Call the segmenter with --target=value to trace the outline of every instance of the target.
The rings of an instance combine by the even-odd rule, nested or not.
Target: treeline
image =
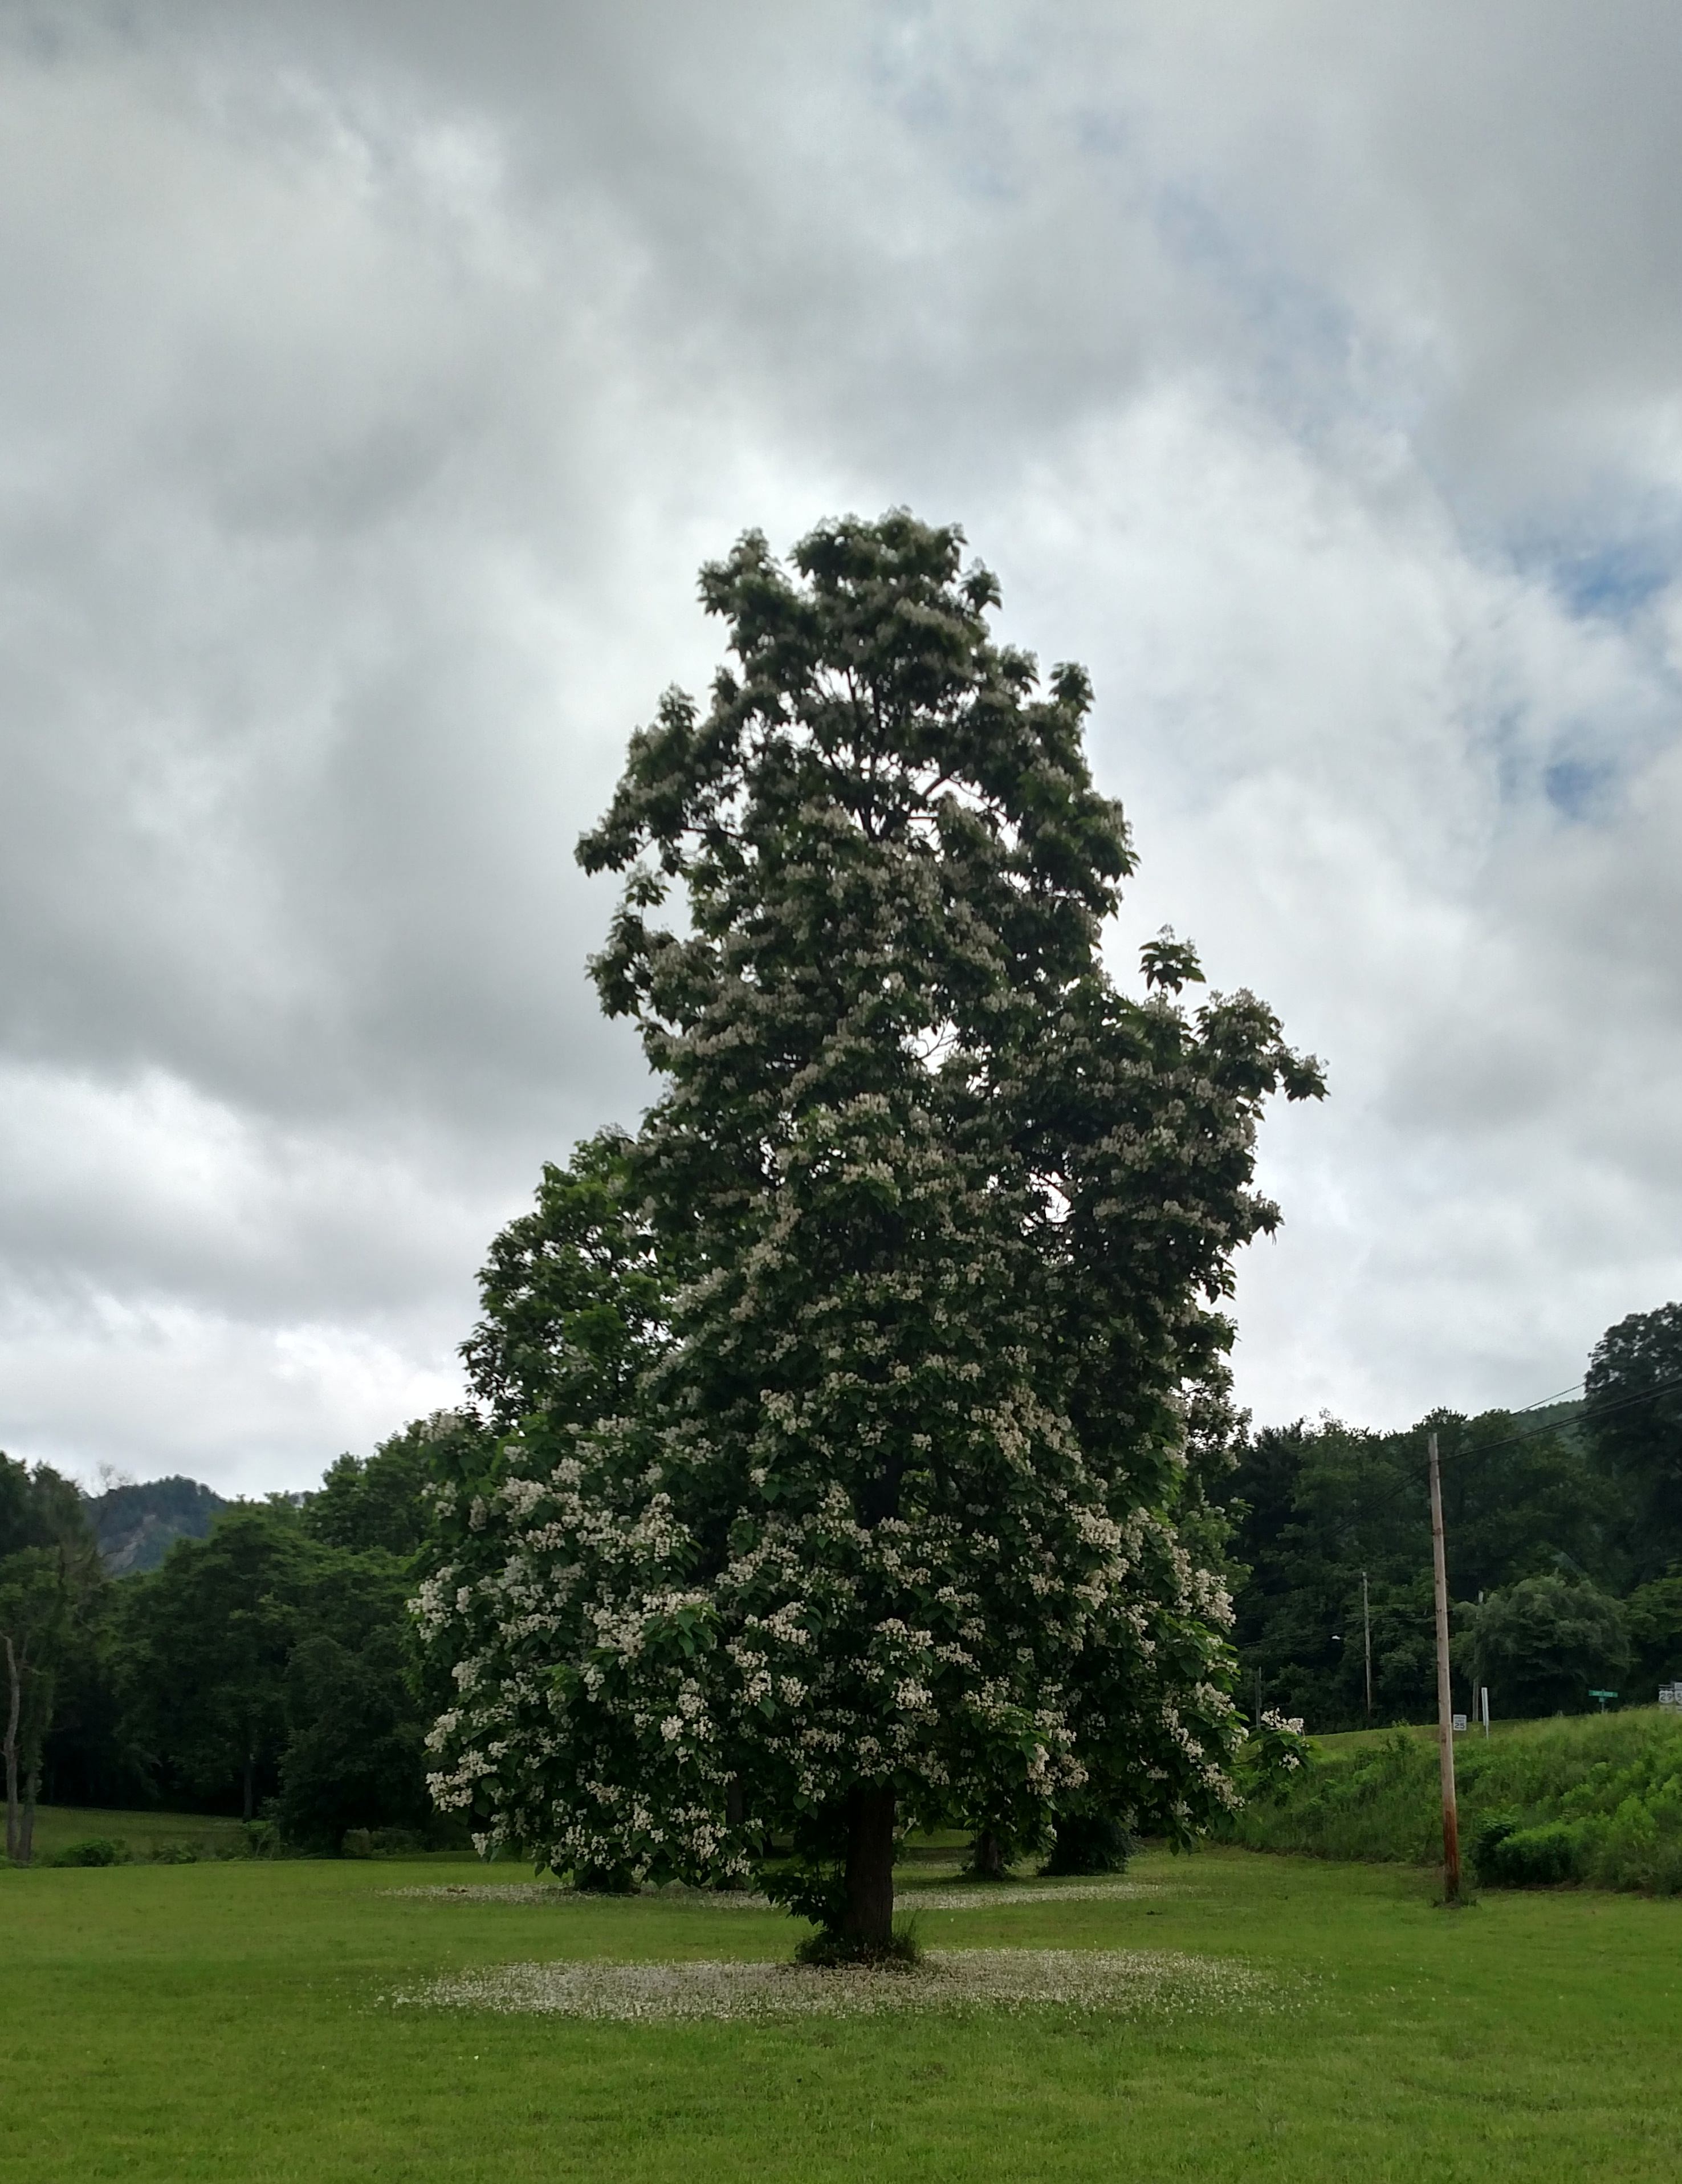
[[[77,1487],[50,1468],[0,1458],[0,1686],[10,1857],[28,1856],[34,1802],[238,1814],[298,1850],[337,1851],[353,1829],[439,1835],[426,1791],[425,1730],[452,1695],[431,1685],[405,1605],[427,1568],[428,1482],[480,1475],[494,1436],[537,1401],[559,1345],[590,1335],[553,1239],[567,1211],[563,1177],[551,1171],[537,1212],[510,1225],[486,1275],[487,1318],[465,1349],[478,1413],[413,1424],[366,1458],[341,1457],[314,1494],[220,1507],[207,1537],[178,1539],[155,1571],[113,1576]],[[1424,1442],[1434,1429],[1441,1454],[1459,1705],[1485,1684],[1499,1715],[1583,1712],[1596,1687],[1639,1703],[1682,1676],[1682,1305],[1624,1320],[1595,1346],[1580,1402],[1533,1415],[1434,1413],[1406,1433],[1378,1434],[1326,1422],[1262,1430],[1242,1440],[1226,1497],[1241,1706],[1303,1717],[1313,1731],[1431,1719],[1436,1703]],[[1362,1580],[1371,1632],[1372,1703],[1368,1710]]]
[[[425,1786],[424,1730],[438,1708],[426,1685],[406,1603],[415,1588],[427,1517],[424,1489],[442,1440],[463,1429],[449,1418],[410,1426],[366,1459],[341,1457],[315,1494],[226,1507],[206,1538],[178,1540],[154,1573],[113,1578],[103,1567],[85,1500],[49,1466],[26,1467],[0,1456],[0,1637],[9,1858],[29,1858],[34,1804],[164,1808],[232,1814],[266,1823],[278,1841],[300,1850],[337,1851],[353,1828],[437,1835]]]
[[[1435,1412],[1405,1433],[1365,1432],[1330,1421],[1259,1431],[1248,1439],[1231,1484],[1229,1509],[1242,1702],[1302,1717],[1313,1732],[1434,1718],[1436,1685],[1425,1440],[1435,1429],[1440,1451],[1449,1582],[1455,1604],[1456,1705],[1470,1713],[1474,1690],[1488,1686],[1494,1712],[1512,1718],[1584,1711],[1594,1690],[1618,1691],[1621,1703],[1652,1702],[1661,1685],[1682,1677],[1682,1305],[1672,1304],[1612,1327],[1592,1351],[1580,1401],[1535,1414]],[[1372,1712],[1367,1703],[1366,1622],[1371,1630]]]

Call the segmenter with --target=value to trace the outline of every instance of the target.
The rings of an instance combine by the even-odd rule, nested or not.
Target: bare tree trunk
[[[849,1794],[845,1879],[847,1905],[842,1925],[843,1936],[866,1948],[887,1948],[892,1939],[894,1902],[894,1836],[896,1800],[891,1786],[857,1787]]]
[[[18,1741],[22,1697],[22,1672],[11,1635],[7,1633],[4,1639],[8,1674],[8,1708],[3,1748],[7,1809],[6,1829],[6,1854],[9,1860],[19,1858],[20,1832],[18,1789]]]
[[[19,1834],[19,1848],[17,1854],[19,1864],[29,1864],[32,1859],[32,1837],[40,1782],[39,1763],[31,1766],[27,1777]]]
[[[1003,1846],[999,1836],[992,1830],[983,1829],[977,1831],[972,1847],[970,1864],[972,1870],[977,1877],[990,1880],[1004,1880],[1007,1870]]]

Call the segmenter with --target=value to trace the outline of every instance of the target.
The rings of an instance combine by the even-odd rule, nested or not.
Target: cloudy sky
[[[824,514],[899,504],[962,524],[1005,583],[1004,632],[1094,674],[1096,769],[1129,807],[1143,862],[1114,944],[1118,976],[1165,920],[1196,939],[1217,985],[1254,987],[1329,1065],[1333,1099],[1272,1123],[1263,1165],[1289,1225],[1241,1273],[1239,1386],[1257,1415],[1402,1424],[1430,1405],[1527,1404],[1576,1381],[1601,1329],[1682,1292],[1682,12],[1542,0],[1103,0],[1103,4],[332,0],[0,4],[0,1446],[78,1472],[189,1473],[229,1490],[309,1484],[327,1460],[451,1399],[485,1243],[571,1139],[646,1097],[632,1040],[598,1019],[582,970],[613,900],[570,856],[662,687],[707,678],[718,639],[694,603],[694,568],[752,524],[786,543]]]

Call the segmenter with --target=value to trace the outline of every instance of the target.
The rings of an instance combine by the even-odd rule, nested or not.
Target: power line
[[[1573,1426],[1617,1414],[1640,1404],[1682,1390],[1682,1375],[1677,1375],[1619,1400],[1578,1412],[1568,1423]],[[1557,1432],[1558,1427],[1549,1423],[1460,1451],[1446,1462],[1459,1462],[1472,1469],[1498,1452]],[[1440,1599],[1431,1612],[1386,1601],[1378,1604],[1378,1614],[1400,1623],[1440,1622],[1443,1611]],[[1417,1483],[1403,1478],[1390,1491],[1362,1506],[1357,1522],[1379,1513]],[[1371,1614],[1366,1572],[1362,1573],[1362,1613],[1367,1634],[1369,1716],[1371,1708],[1370,1680]],[[1428,1451],[1430,1470],[1434,1473],[1445,1467],[1439,1461],[1436,1429],[1428,1430]],[[1427,1480],[1433,1495],[1434,1553],[1438,1549],[1440,1514],[1434,1500],[1434,1480]],[[1546,1408],[1562,1399],[1561,1395],[1541,1399],[1510,1415],[1523,1416],[1526,1412]],[[1440,1594],[1445,1582],[1439,1573],[1436,1587]],[[1438,1634],[1440,1652],[1442,1641],[1440,1630]],[[1451,1797],[1451,1790],[1445,1790],[1445,1798]],[[1561,1391],[1568,1396],[1573,1390]]]
[[[1617,1401],[1579,1411],[1566,1424],[1573,1428],[1589,1421],[1605,1417],[1665,1394],[1682,1389],[1682,1375],[1679,1375]],[[1560,1429],[1552,1424],[1534,1427],[1525,1432],[1508,1436],[1504,1440],[1480,1445],[1476,1450],[1462,1452],[1479,1457]],[[1546,1405],[1532,1405],[1529,1408],[1540,1408]],[[1548,1403],[1558,1399],[1548,1398]]]
[[[1585,1382],[1579,1380],[1568,1388],[1523,1407],[1512,1414],[1524,1415],[1532,1411],[1548,1407],[1573,1396],[1584,1387]]]
[[[1516,1433],[1493,1442],[1484,1442],[1441,1459],[1444,1470],[1457,1466],[1473,1468],[1493,1455],[1524,1442],[1558,1432],[1557,1426],[1547,1424]],[[1568,1423],[1573,1427],[1603,1418],[1682,1389],[1682,1374],[1617,1401],[1580,1411]],[[1387,1493],[1363,1506],[1363,1516],[1384,1508],[1403,1494],[1415,1490],[1418,1482],[1405,1478]],[[1543,1407],[1557,1398],[1548,1398],[1541,1404],[1532,1404],[1530,1409]]]

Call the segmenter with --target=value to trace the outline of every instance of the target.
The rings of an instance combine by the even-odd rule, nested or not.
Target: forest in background
[[[447,1695],[428,1689],[405,1604],[427,1563],[428,1481],[455,1474],[467,1444],[488,1429],[466,1414],[413,1423],[366,1457],[341,1456],[313,1494],[228,1503],[186,1479],[115,1488],[92,1500],[52,1469],[0,1458],[0,1632],[18,1713],[11,1742],[19,1802],[241,1814],[296,1849],[334,1852],[359,1830],[443,1839],[426,1796],[424,1731]],[[1311,1732],[1432,1719],[1435,1703],[1425,1435],[1438,1433],[1456,1633],[1456,1703],[1468,1708],[1479,1683],[1505,1718],[1584,1712],[1597,1688],[1641,1703],[1682,1674],[1682,1305],[1624,1320],[1596,1345],[1580,1399],[1527,1414],[1435,1412],[1405,1433],[1378,1434],[1325,1420],[1245,1433],[1227,1484],[1225,1518],[1241,1705],[1303,1717]],[[1367,1707],[1362,1574],[1371,1630],[1372,1705]]]
[[[1247,1435],[1228,1498],[1242,1694],[1248,1704],[1300,1717],[1313,1732],[1434,1719],[1434,1645],[1425,1442],[1436,1431],[1440,1455],[1457,1708],[1472,1713],[1474,1691],[1487,1686],[1494,1712],[1507,1719],[1584,1712],[1596,1690],[1616,1691],[1622,1703],[1651,1703],[1662,1685],[1682,1676],[1682,1306],[1669,1304],[1609,1328],[1592,1351],[1579,1399],[1522,1414],[1434,1412],[1404,1433],[1361,1432],[1328,1419]],[[1366,1635],[1371,1627],[1371,1708]]]
[[[101,1555],[92,1504],[53,1470],[0,1458],[0,1624],[18,1666],[17,1802],[237,1814],[292,1848],[337,1852],[348,1830],[395,1830],[419,1839],[442,1839],[426,1793],[422,1735],[435,1708],[423,1681],[406,1602],[415,1587],[427,1523],[425,1495],[440,1440],[462,1429],[450,1418],[409,1426],[367,1458],[341,1457],[314,1494],[220,1504],[200,1537],[183,1529],[206,1522],[205,1490],[169,1480],[148,1522],[146,1487],[115,1490],[128,1497],[110,1559],[120,1566],[136,1537],[151,1538],[168,1518],[182,1527],[154,1570],[113,1576]]]

